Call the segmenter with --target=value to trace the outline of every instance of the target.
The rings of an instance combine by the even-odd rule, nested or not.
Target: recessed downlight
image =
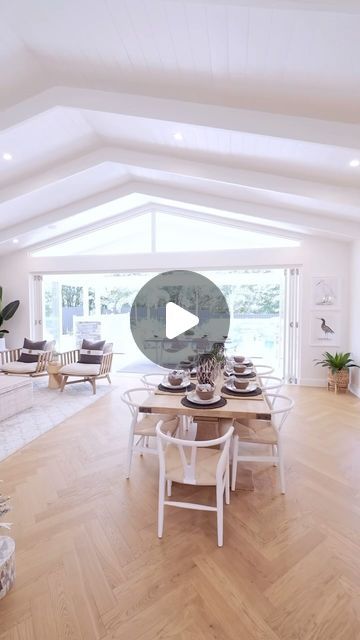
[[[178,141],[182,141],[183,139],[183,134],[180,132],[175,132],[173,138],[174,136],[174,139]]]
[[[354,167],[355,168],[360,166],[360,159],[356,158],[354,159],[352,159],[349,163],[350,167]]]
[[[14,238],[13,237],[12,242],[15,244],[19,243],[19,239],[18,238]]]
[[[11,154],[8,152],[4,152],[2,155],[3,160],[8,161],[12,160],[13,158],[12,154]]]

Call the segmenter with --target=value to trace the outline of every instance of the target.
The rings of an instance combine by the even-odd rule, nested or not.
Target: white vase
[[[15,543],[13,539],[7,536],[0,536],[0,599],[4,597],[13,586],[15,578]]]
[[[6,350],[5,337],[0,337],[0,352],[4,351]]]

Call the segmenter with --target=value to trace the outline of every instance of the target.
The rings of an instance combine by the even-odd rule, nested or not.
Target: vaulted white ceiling
[[[210,211],[223,210],[234,213],[240,222],[286,231],[331,236],[343,239],[360,238],[360,167],[349,167],[350,160],[360,157],[360,38],[360,6],[358,0],[267,1],[211,0],[79,0],[71,4],[59,0],[14,0],[1,6],[0,35],[0,253],[78,230],[131,208],[131,193],[136,193],[141,202],[183,203]],[[1,159],[4,152],[12,154],[12,160]]]

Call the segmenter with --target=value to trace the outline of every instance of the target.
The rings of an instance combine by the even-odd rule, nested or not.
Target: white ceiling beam
[[[56,235],[56,231],[49,231],[49,225],[71,218],[82,212],[89,211],[87,215],[88,225],[82,229],[82,233],[94,228],[97,224],[91,214],[91,209],[130,196],[135,193],[144,195],[144,202],[152,203],[153,208],[157,207],[156,198],[169,202],[173,201],[176,208],[176,202],[183,202],[190,205],[206,207],[213,210],[226,211],[238,214],[239,224],[251,227],[255,225],[260,230],[265,231],[270,229],[301,234],[324,236],[334,239],[347,241],[360,237],[360,224],[317,215],[313,214],[246,202],[193,190],[189,190],[170,185],[159,184],[152,182],[132,180],[125,184],[99,193],[44,214],[40,215],[25,222],[14,225],[1,232],[0,246],[10,242],[15,236],[22,239],[21,246],[34,246],[33,233],[44,228],[45,233],[42,239],[51,242],[57,242],[66,237],[76,234],[79,230],[74,230],[69,234]],[[97,226],[103,226],[106,221],[101,220]],[[119,212],[123,209],[123,203],[117,207]],[[9,250],[16,250],[13,245]],[[112,212],[116,209],[112,205]],[[130,209],[134,208],[129,204]]]
[[[103,146],[81,155],[75,157],[44,172],[40,172],[22,181],[8,186],[0,190],[0,203],[8,202],[28,193],[33,192],[107,162],[116,163],[128,168],[146,169],[176,176],[188,177],[211,181],[225,187],[229,185],[250,188],[264,193],[285,194],[311,199],[315,204],[319,201],[327,203],[331,215],[331,204],[336,203],[353,206],[358,208],[360,203],[360,189],[351,187],[342,187],[326,183],[287,177],[258,171],[252,171],[221,164],[208,163],[180,158],[169,154],[144,152],[136,151],[118,146]]]
[[[199,4],[227,6],[231,5],[247,7],[279,10],[292,11],[308,11],[336,13],[342,14],[347,13],[359,15],[360,11],[358,0],[334,0],[308,0],[297,0],[295,3],[294,0],[191,0],[195,3]]]
[[[57,107],[65,107],[134,116],[182,124],[189,124],[214,128],[311,142],[360,149],[360,124],[350,123],[245,109],[232,108],[221,105],[207,104],[124,93],[68,87],[52,87],[12,106],[0,113],[0,130],[12,127],[47,110]]]
[[[206,207],[210,209],[229,212],[238,214],[239,220],[252,226],[257,224],[263,231],[270,228],[282,231],[289,231],[294,234],[325,236],[335,239],[348,241],[360,236],[360,223],[349,221],[340,220],[334,217],[321,216],[313,212],[305,212],[290,208],[285,208],[253,203],[227,197],[189,189],[180,188],[174,185],[145,182],[133,182],[132,186],[137,192],[150,197],[181,202],[191,205]]]
[[[19,238],[42,228],[47,228],[50,235],[55,237],[56,231],[50,233],[49,226],[54,225],[62,221],[73,217],[80,213],[120,198],[124,198],[134,192],[128,185],[132,183],[127,182],[114,188],[105,190],[73,202],[70,204],[55,209],[7,227],[1,230],[0,239],[0,245],[10,241],[15,237]]]

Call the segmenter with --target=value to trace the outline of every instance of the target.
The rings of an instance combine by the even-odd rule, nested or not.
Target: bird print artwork
[[[336,304],[337,298],[335,285],[332,283],[332,279],[328,278],[329,279],[320,279],[315,282],[315,304],[325,306],[332,306]]]
[[[319,318],[317,319],[321,321],[321,329],[326,340],[330,338],[331,334],[334,334],[334,330],[327,324],[326,325],[326,320],[323,318]]]

